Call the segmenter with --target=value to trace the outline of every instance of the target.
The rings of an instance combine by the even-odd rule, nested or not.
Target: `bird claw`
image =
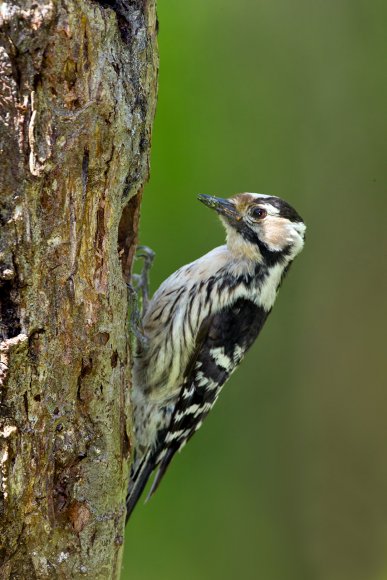
[[[132,279],[136,286],[136,290],[141,292],[142,300],[142,317],[144,316],[148,306],[149,302],[149,273],[151,269],[155,256],[155,252],[146,246],[138,246],[137,251],[139,252],[136,256],[136,258],[142,258],[144,262],[143,268],[140,274],[136,274],[132,275]]]
[[[134,287],[131,283],[127,283],[129,295],[130,311],[130,327],[140,346],[144,350],[148,349],[149,341],[143,331],[142,321],[149,303],[149,274],[155,255],[154,251],[146,246],[138,246],[137,250],[139,253],[135,256],[144,260],[144,265],[140,274],[132,274],[132,280]],[[138,305],[139,297],[141,293],[141,310]]]
[[[142,349],[146,349],[148,346],[148,339],[143,331],[142,323],[142,319],[141,312],[138,306],[138,295],[136,289],[129,283],[127,283],[128,292],[129,296],[130,312],[130,328],[132,333],[133,333]]]
[[[152,263],[154,259],[156,254],[155,253],[152,249],[147,246],[143,245],[141,245],[137,247],[137,251],[141,252],[143,252],[138,254],[139,257],[141,257],[145,258],[151,262],[149,263]]]

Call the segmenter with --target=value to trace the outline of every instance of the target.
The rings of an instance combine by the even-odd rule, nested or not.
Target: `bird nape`
[[[157,470],[148,498],[155,492],[173,457],[186,443],[199,428],[216,401],[222,388],[260,332],[273,306],[280,285],[292,262],[303,246],[306,227],[298,213],[285,201],[275,196],[243,192],[227,199],[206,195],[198,195],[199,200],[218,214],[226,230],[226,244],[215,248],[195,261],[180,268],[163,282],[147,305],[142,322],[146,340],[139,341],[133,367],[132,401],[135,435],[135,451],[127,497],[127,520],[131,514],[152,472]]]

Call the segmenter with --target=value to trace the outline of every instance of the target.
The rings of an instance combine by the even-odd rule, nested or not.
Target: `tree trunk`
[[[136,241],[141,192],[148,175],[151,129],[156,102],[157,62],[155,0],[37,0],[14,0],[1,4],[0,83],[0,140],[1,146],[0,255],[0,377],[0,579],[83,578],[119,578],[125,518],[125,496],[131,445],[131,429],[129,409],[130,353],[126,280],[129,275]]]

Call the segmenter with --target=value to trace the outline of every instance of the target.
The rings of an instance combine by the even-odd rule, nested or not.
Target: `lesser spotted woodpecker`
[[[127,499],[127,520],[135,506],[153,470],[157,470],[148,498],[154,493],[173,457],[199,428],[216,401],[222,388],[260,332],[273,306],[280,284],[292,261],[304,245],[305,226],[300,216],[289,204],[278,197],[252,193],[242,193],[227,199],[199,194],[199,200],[217,212],[226,230],[227,243],[216,248],[195,261],[182,267],[163,282],[148,305],[143,320],[143,328],[148,344],[139,346],[134,362],[132,400],[135,430],[135,453]]]

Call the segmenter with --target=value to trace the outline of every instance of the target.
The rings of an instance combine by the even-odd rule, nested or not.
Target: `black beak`
[[[198,199],[208,207],[212,209],[215,209],[218,214],[225,216],[230,223],[234,225],[241,220],[241,216],[237,210],[234,202],[230,200],[204,194],[199,194]]]

